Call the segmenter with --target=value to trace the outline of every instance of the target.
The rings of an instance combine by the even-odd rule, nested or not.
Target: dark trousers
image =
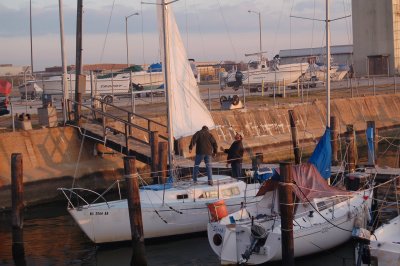
[[[231,163],[232,173],[232,177],[238,178],[242,176],[242,166],[241,162],[237,161],[232,161]]]

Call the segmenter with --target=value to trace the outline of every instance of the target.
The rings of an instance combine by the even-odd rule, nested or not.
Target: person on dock
[[[230,162],[231,166],[232,172],[232,177],[238,178],[242,176],[242,163],[244,150],[242,141],[243,137],[240,133],[236,132],[234,141],[231,145],[229,149],[225,149],[221,146],[221,151],[223,151],[228,154],[227,159],[227,167]]]
[[[196,153],[193,174],[193,180],[196,184],[199,172],[199,168],[200,162],[204,160],[206,167],[207,174],[208,178],[208,184],[213,186],[212,175],[211,156],[215,157],[218,149],[217,143],[215,139],[209,131],[208,126],[203,126],[201,130],[197,131],[193,136],[190,143],[189,148],[189,152],[193,151],[192,150],[193,146],[196,146]]]

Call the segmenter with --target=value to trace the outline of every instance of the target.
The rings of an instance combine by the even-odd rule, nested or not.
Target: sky
[[[288,49],[320,47],[325,45],[325,23],[321,20],[325,20],[325,0],[180,0],[171,4],[189,57],[201,62],[208,61],[218,62],[227,60],[248,62],[252,59],[244,54],[259,52],[259,11],[261,20],[262,50],[267,52],[266,57],[270,58],[279,53],[279,49]],[[127,20],[129,49],[129,64],[148,64],[159,62],[160,58],[156,6],[156,0],[83,0],[83,64],[108,63],[126,63],[127,52],[125,28]],[[0,0],[0,64],[12,64],[16,66],[26,66],[31,64],[30,39],[30,24],[29,7],[32,2],[32,31],[33,63],[34,71],[44,70],[44,67],[61,66],[60,28],[59,19],[59,0]],[[75,64],[75,54],[77,7],[77,0],[62,0],[63,5],[65,50],[68,65]],[[331,45],[352,44],[351,17],[331,22]],[[330,0],[330,19],[351,15],[351,0]],[[307,20],[295,18],[290,16],[311,18]],[[124,18],[136,12],[140,13],[126,19]]]

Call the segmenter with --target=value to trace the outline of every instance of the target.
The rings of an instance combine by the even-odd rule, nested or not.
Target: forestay
[[[165,14],[166,16],[166,50],[169,55],[169,61],[167,69],[163,63],[163,70],[168,69],[168,83],[169,88],[166,88],[170,94],[168,107],[171,111],[173,136],[177,139],[182,137],[189,136],[200,130],[203,125],[207,126],[211,129],[215,127],[214,122],[210,113],[201,99],[198,86],[189,63],[185,48],[183,44],[177,24],[171,6],[167,6]],[[158,0],[158,20],[160,36],[160,43],[162,44],[163,38],[162,11],[161,1]],[[164,53],[163,49],[160,50]]]

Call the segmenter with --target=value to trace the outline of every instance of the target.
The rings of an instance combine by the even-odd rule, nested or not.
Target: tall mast
[[[63,4],[62,0],[59,0],[59,12],[60,32],[61,51],[62,65],[62,75],[63,95],[63,113],[64,123],[68,122],[67,121],[66,107],[68,96],[67,75],[67,66],[65,53],[64,40],[64,33],[63,12]]]
[[[331,61],[330,40],[330,31],[329,4],[329,0],[326,0],[326,97],[327,113],[326,122],[326,126],[330,128],[330,75]]]
[[[164,84],[166,93],[167,113],[167,119],[168,141],[168,157],[170,169],[170,176],[172,176],[173,171],[173,159],[174,145],[172,122],[172,112],[170,104],[172,103],[172,93],[169,84],[169,45],[167,35],[167,25],[166,11],[167,5],[164,0],[161,1],[162,9],[162,25],[163,32],[164,66]]]

